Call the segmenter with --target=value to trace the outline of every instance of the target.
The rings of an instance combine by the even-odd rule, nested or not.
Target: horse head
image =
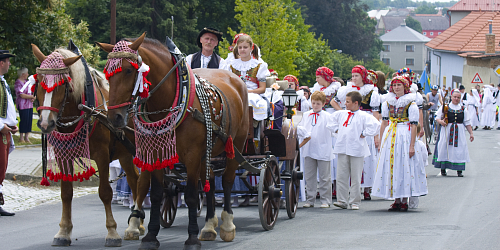
[[[139,53],[139,49],[145,37],[146,33],[144,33],[132,43],[122,40],[115,45],[95,42],[96,44],[108,53],[108,60],[104,70],[106,77],[109,81],[109,85],[108,120],[116,127],[121,128],[126,127],[128,115],[128,110],[137,95],[144,97],[148,97],[149,86],[149,82],[146,77],[150,67],[143,63]]]
[[[40,106],[37,109],[40,115],[37,125],[43,133],[50,133],[56,128],[57,115],[64,101],[67,92],[69,92],[68,85],[71,82],[70,71],[69,67],[80,59],[82,55],[65,58],[58,52],[52,52],[49,56],[45,56],[36,45],[32,44],[32,50],[34,55],[41,64],[39,68],[37,68],[37,73],[32,81],[34,80],[33,86],[36,91],[36,97]],[[38,84],[42,87],[37,87]]]

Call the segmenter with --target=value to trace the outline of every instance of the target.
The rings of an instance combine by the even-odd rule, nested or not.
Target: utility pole
[[[111,0],[110,5],[111,5],[110,10],[111,14],[110,27],[111,25],[110,36],[110,43],[114,45],[115,43],[116,45],[116,0]]]

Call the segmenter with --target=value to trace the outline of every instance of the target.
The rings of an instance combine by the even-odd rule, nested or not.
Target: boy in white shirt
[[[301,152],[304,157],[304,174],[306,182],[307,198],[306,202],[303,207],[308,208],[313,207],[316,199],[317,188],[317,181],[319,178],[319,189],[321,204],[321,208],[329,208],[332,201],[331,168],[331,161],[334,157],[333,152],[332,134],[333,130],[332,115],[327,112],[322,110],[326,100],[326,94],[320,91],[316,91],[311,96],[312,110],[304,113],[302,119],[297,128],[298,137],[301,143],[305,140],[309,140],[302,147]]]
[[[346,94],[345,106],[347,110],[338,111],[334,113],[333,118],[334,129],[338,133],[333,152],[338,155],[337,176],[337,201],[332,204],[345,210],[350,205],[353,210],[359,210],[361,199],[360,187],[364,161],[364,157],[370,156],[370,152],[365,136],[375,136],[379,134],[380,126],[380,122],[373,116],[359,109],[362,100],[361,93],[353,91]],[[348,184],[351,183],[350,189]]]

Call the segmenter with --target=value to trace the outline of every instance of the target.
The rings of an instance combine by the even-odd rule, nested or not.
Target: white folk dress
[[[386,100],[382,105],[382,120],[389,120],[389,126],[386,127],[381,139],[381,146],[380,155],[376,171],[371,195],[387,199],[392,198],[400,198],[426,195],[428,191],[426,179],[420,180],[414,175],[420,158],[416,153],[414,157],[409,157],[411,138],[410,124],[418,124],[419,116],[419,111],[415,101],[415,94],[407,94],[397,99],[394,93],[388,93]]]
[[[226,69],[234,73],[242,78],[246,85],[249,90],[253,90],[259,88],[259,82],[266,82],[266,77],[270,76],[267,63],[254,59],[251,59],[247,61],[243,61],[240,59],[235,59],[230,61],[227,65]],[[248,96],[249,106],[253,106],[253,118],[258,121],[265,120],[268,116],[268,109],[269,101],[263,98],[264,94],[260,95],[255,93],[249,93]]]
[[[476,89],[473,89],[473,95],[469,94],[468,93],[466,102],[467,106],[467,110],[470,117],[471,125],[473,127],[480,126],[480,111],[481,107],[480,98],[478,93]]]
[[[460,104],[456,105],[450,102],[448,112],[448,120],[451,121],[450,115],[456,114],[459,115],[463,111],[463,123],[455,123],[449,122],[446,127],[441,127],[438,144],[438,150],[437,163],[439,163],[441,169],[449,169],[461,171],[465,170],[465,163],[470,162],[470,159],[467,145],[467,141],[469,138],[465,133],[467,125],[471,125],[469,112]],[[442,117],[442,107],[437,111],[436,117]]]
[[[324,108],[324,110],[331,114],[333,114],[336,110],[332,107],[330,103],[333,98],[335,98],[336,95],[341,86],[340,82],[336,81],[334,81],[327,87],[325,87],[316,82],[313,87],[311,91],[311,94],[315,92],[316,91],[320,91],[324,92],[326,96],[326,100]],[[336,180],[337,158],[335,157],[331,162],[331,173],[332,183]],[[332,138],[332,145],[335,145],[336,141],[336,139],[335,134]],[[311,100],[308,101],[312,104]]]
[[[492,92],[493,91],[489,88],[492,86],[485,86],[484,91],[482,103],[482,105],[481,126],[495,127],[494,126],[495,122],[495,118],[496,106],[492,104],[496,101],[494,100]]]
[[[340,104],[341,107],[345,108],[345,102],[346,94],[353,91],[356,91],[360,93],[362,97],[361,109],[366,112],[372,115],[372,111],[379,111],[381,102],[380,101],[380,96],[378,92],[378,88],[372,84],[366,84],[358,89],[352,82],[348,82],[347,85],[340,88],[335,99],[336,102]],[[370,150],[370,156],[364,158],[364,162],[363,173],[361,187],[372,187],[378,159],[378,154],[379,152],[375,145],[373,136],[367,136],[366,139],[368,146]]]

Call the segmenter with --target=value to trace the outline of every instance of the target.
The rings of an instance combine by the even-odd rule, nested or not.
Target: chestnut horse
[[[69,74],[72,80],[70,85],[67,78],[63,77],[64,83],[61,82],[48,92],[44,87],[38,86],[36,92],[37,99],[40,104],[40,118],[37,124],[44,134],[48,134],[55,130],[62,133],[70,133],[74,131],[77,125],[66,127],[60,127],[58,122],[71,122],[76,117],[80,116],[81,112],[77,106],[82,102],[82,95],[84,91],[85,80],[85,71],[83,63],[79,59],[81,57],[66,49],[57,49],[49,56],[45,56],[36,45],[32,45],[33,53],[41,64],[51,55],[58,52],[63,58],[63,63],[69,70]],[[90,158],[96,162],[99,173],[99,196],[105,206],[107,234],[105,246],[121,246],[121,238],[116,230],[117,225],[113,217],[111,208],[112,190],[108,181],[110,160],[119,159],[121,165],[127,175],[127,180],[135,198],[137,188],[138,172],[132,162],[132,156],[121,143],[117,142],[115,137],[111,135],[109,130],[100,122],[96,122],[92,133],[89,139]],[[69,246],[71,242],[71,234],[73,226],[71,218],[71,206],[73,194],[73,182],[61,180],[61,197],[63,206],[59,232],[55,235],[52,245],[57,246]],[[90,67],[91,72],[95,77],[94,88],[96,92],[97,106],[102,105],[108,98],[108,84],[103,74]],[[38,82],[45,82],[46,74],[38,74],[37,78]],[[60,169],[73,169],[73,166],[63,166],[61,162],[58,164]],[[127,137],[134,141],[133,133],[128,133]],[[139,228],[135,228],[138,240]],[[113,151],[113,159],[109,158]],[[62,121],[57,121],[59,116]],[[69,119],[64,117],[74,117]],[[66,88],[70,88],[67,92]]]
[[[178,84],[175,74],[170,75],[162,85],[157,86],[161,81],[174,66],[172,56],[167,47],[156,40],[145,39],[145,33],[127,46],[136,54],[135,59],[121,59],[121,71],[117,71],[109,77],[110,88],[109,105],[119,107],[108,111],[108,118],[115,127],[124,127],[128,117],[128,109],[138,74],[137,67],[142,66],[136,55],[140,55],[142,62],[150,66],[150,71],[146,78],[151,82],[151,89],[158,87],[157,91],[151,94],[145,103],[147,112],[160,111],[171,108],[174,104]],[[207,146],[207,130],[205,124],[197,120],[192,115],[186,115],[185,120],[175,129],[176,135],[176,147],[180,162],[184,163],[187,173],[187,180],[185,196],[189,217],[188,232],[189,236],[184,245],[184,249],[201,249],[201,242],[197,237],[199,233],[197,218],[198,182],[206,183],[206,161],[205,157]],[[195,69],[193,72],[218,87],[228,99],[223,109],[230,109],[230,115],[221,119],[225,119],[227,125],[225,132],[234,139],[234,146],[241,151],[244,145],[248,130],[247,88],[240,78],[228,71],[209,69]],[[163,170],[154,170],[151,179],[151,216],[147,234],[142,240],[140,249],[156,249],[160,246],[156,237],[159,231],[160,205],[162,197],[161,186],[163,182]],[[210,177],[210,190],[207,194],[207,211],[205,227],[201,230],[200,240],[215,240],[217,233],[215,229],[219,222],[215,215],[214,182]],[[224,204],[231,204],[230,197],[238,162],[228,158],[223,176]],[[221,215],[223,222],[220,231],[220,237],[225,241],[232,241],[235,236],[235,227],[233,223],[233,213],[230,205],[226,205]],[[224,151],[225,144],[214,136],[215,144],[212,152],[214,156],[220,154]],[[166,112],[149,114],[149,121],[158,121],[166,117]],[[103,50],[109,53],[113,51],[114,45],[102,43],[97,43]],[[199,99],[196,95],[191,108],[203,111]],[[139,185],[139,202],[149,187]],[[214,103],[214,108],[220,111],[220,97]],[[221,121],[215,119],[212,113],[212,120],[219,126]]]

